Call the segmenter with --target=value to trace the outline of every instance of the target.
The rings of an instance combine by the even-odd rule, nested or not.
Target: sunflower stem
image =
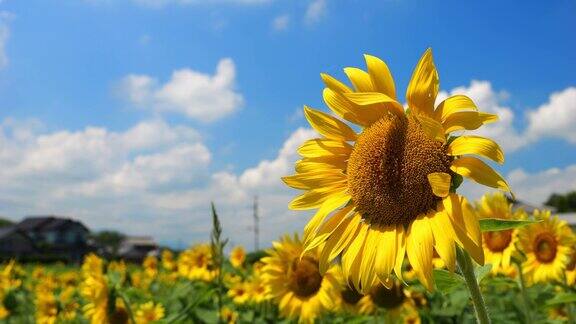
[[[518,262],[514,262],[516,266],[518,273],[518,279],[522,295],[524,300],[525,308],[526,323],[529,324],[533,323],[532,318],[531,308],[532,306],[530,300],[527,293],[524,276],[522,271],[521,264]]]
[[[471,296],[475,312],[476,317],[479,324],[490,324],[490,320],[486,306],[480,290],[480,288],[474,272],[474,267],[470,256],[464,249],[457,248],[457,259],[459,267],[462,273]]]

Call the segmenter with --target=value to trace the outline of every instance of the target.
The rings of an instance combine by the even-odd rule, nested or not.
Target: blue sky
[[[0,117],[1,123],[0,160],[3,164],[0,214],[16,219],[28,214],[55,213],[79,217],[94,228],[117,228],[133,234],[151,234],[168,243],[197,241],[206,238],[208,201],[215,200],[221,207],[224,221],[235,226],[227,232],[235,243],[249,244],[250,200],[255,193],[261,195],[266,242],[286,230],[299,230],[307,216],[286,211],[286,202],[296,193],[281,187],[278,177],[290,172],[291,147],[311,134],[300,112],[303,104],[322,108],[320,71],[343,79],[342,67],[364,66],[362,54],[369,53],[385,59],[394,74],[398,91],[402,95],[416,62],[425,49],[432,46],[443,90],[447,93],[456,88],[477,100],[481,109],[501,113],[502,123],[486,132],[504,143],[508,161],[499,170],[506,175],[521,198],[540,204],[550,192],[576,189],[576,118],[576,43],[570,39],[576,27],[576,2],[552,1],[544,3],[487,1],[470,3],[460,1],[210,0],[90,0],[24,1],[7,0],[0,2]],[[477,196],[482,192],[474,188],[466,190]]]

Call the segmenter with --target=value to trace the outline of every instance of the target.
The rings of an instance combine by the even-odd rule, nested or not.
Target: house
[[[80,262],[83,258],[91,249],[88,242],[89,229],[80,222],[72,219],[53,216],[36,216],[34,217],[27,217],[17,224],[14,227],[30,238],[33,242],[39,253],[39,258],[46,261],[57,260],[72,262]]]
[[[23,257],[34,255],[38,252],[34,243],[27,234],[13,225],[0,228],[0,259],[4,260],[14,258],[19,259]]]
[[[118,254],[123,259],[130,262],[141,263],[145,257],[151,255],[158,256],[160,251],[159,247],[152,237],[146,236],[127,236],[121,244]]]

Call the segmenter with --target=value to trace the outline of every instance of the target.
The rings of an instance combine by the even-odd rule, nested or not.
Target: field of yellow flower
[[[305,250],[303,241],[295,234],[282,236],[266,251],[247,254],[241,246],[233,247],[228,254],[219,256],[219,237],[211,243],[195,245],[177,254],[164,250],[159,258],[148,256],[142,264],[127,264],[121,261],[107,261],[95,255],[88,255],[81,266],[23,264],[13,261],[2,264],[0,272],[0,318],[2,322],[13,323],[216,323],[265,323],[288,322],[358,323],[375,321],[386,323],[459,323],[474,322],[474,311],[460,269],[450,272],[445,263],[437,254],[433,256],[435,286],[430,289],[420,283],[416,272],[407,259],[402,262],[401,277],[363,289],[355,289],[343,267],[336,262],[323,266],[321,249],[316,248]],[[530,215],[521,210],[513,211],[504,194],[486,195],[474,205],[483,227],[491,230],[483,232],[483,248],[486,258],[485,266],[474,265],[474,273],[493,321],[503,323],[562,323],[573,319],[576,301],[574,235],[569,227],[546,211],[537,211]],[[512,228],[496,231],[489,222],[495,219],[506,219],[529,224],[520,228]]]

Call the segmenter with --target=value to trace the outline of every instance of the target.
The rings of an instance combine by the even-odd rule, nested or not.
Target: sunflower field
[[[228,248],[215,208],[212,204],[213,230],[209,241],[175,253],[166,249],[160,256],[148,256],[140,266],[88,254],[81,266],[20,264],[14,260],[2,265],[0,273],[0,320],[9,323],[300,323],[576,323],[576,237],[569,225],[547,210],[513,208],[514,193],[505,180],[489,163],[504,164],[504,152],[495,141],[472,132],[498,120],[498,115],[482,112],[469,97],[457,94],[439,100],[439,77],[429,48],[417,63],[406,91],[406,105],[398,101],[395,82],[385,62],[375,56],[365,55],[366,70],[345,67],[348,84],[325,74],[320,75],[325,85],[322,96],[331,113],[304,106],[304,115],[319,137],[305,141],[298,150],[301,159],[295,162],[295,174],[281,178],[290,188],[303,191],[287,205],[291,210],[311,210],[315,213],[301,233],[288,233],[274,241],[269,249],[248,254],[239,246]],[[500,191],[486,194],[478,201],[468,201],[459,186],[466,180]]]

